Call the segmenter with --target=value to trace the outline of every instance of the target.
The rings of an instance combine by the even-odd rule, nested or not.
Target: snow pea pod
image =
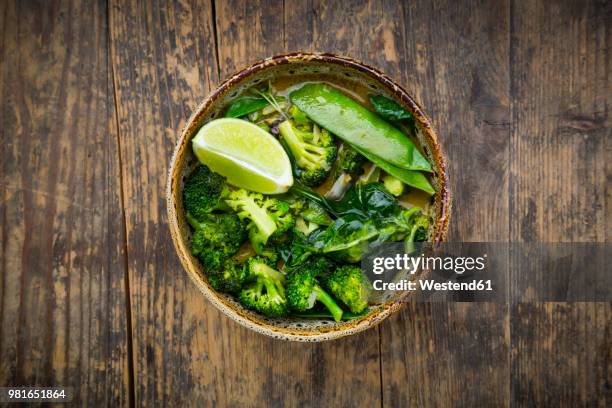
[[[435,193],[435,191],[425,175],[418,171],[404,169],[393,165],[370,153],[355,146],[353,146],[356,150],[370,161],[389,174],[390,174],[400,180],[407,185],[426,192],[431,195]]]
[[[432,171],[431,165],[419,151],[411,140],[399,130],[383,119],[340,91],[325,84],[317,83],[310,83],[290,93],[291,101],[301,109],[312,120],[332,133],[361,150],[376,156],[401,169],[428,171]]]

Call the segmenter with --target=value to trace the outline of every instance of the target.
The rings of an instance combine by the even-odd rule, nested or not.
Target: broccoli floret
[[[308,263],[289,273],[286,286],[287,301],[291,309],[301,312],[312,308],[317,301],[323,303],[331,313],[335,321],[340,321],[342,317],[343,311],[333,298],[324,290],[320,286],[316,278],[319,272],[317,267],[312,267]]]
[[[299,172],[296,176],[305,184],[311,186],[316,186],[321,184],[328,176],[337,153],[337,149],[329,132],[314,125],[312,132],[305,131],[298,129],[292,121],[286,120],[279,125],[279,129],[280,133],[296,162]]]
[[[219,272],[213,272],[208,274],[208,281],[215,290],[227,293],[232,293],[234,294],[239,293],[248,276],[248,269],[246,263],[240,263],[232,259],[230,259],[224,262],[223,269]]]
[[[193,229],[193,234],[191,242],[191,251],[201,262],[207,271],[216,271],[220,270],[226,260],[236,253],[246,238],[246,229],[241,221],[236,215],[226,214],[212,215],[208,213],[203,221],[198,221],[192,214],[187,213],[186,218]]]
[[[248,227],[249,233],[249,237],[255,251],[259,254],[263,253],[264,247],[267,243],[270,237],[278,237],[291,228],[295,223],[294,215],[290,213],[290,206],[287,202],[274,198],[265,198],[262,194],[251,192],[243,189],[239,189],[231,192],[225,202],[235,210],[240,218],[251,220]]]
[[[366,161],[365,157],[363,156],[347,144],[344,144],[338,154],[337,169],[337,173],[339,174],[343,172],[351,175],[352,176],[356,176],[359,171]]]
[[[228,208],[222,200],[228,195],[229,191],[224,177],[211,171],[207,166],[201,165],[191,172],[185,182],[183,190],[183,202],[185,210],[198,220],[203,220],[207,214],[215,210],[220,210]]]
[[[271,267],[263,258],[255,257],[248,260],[248,269],[249,279],[254,279],[241,290],[239,297],[240,302],[246,307],[271,317],[281,317],[286,315],[288,311],[288,307],[283,285],[285,281],[285,276],[280,272]]]
[[[391,241],[419,242],[426,241],[429,235],[430,223],[430,217],[423,213],[422,209],[418,207],[412,207],[408,209],[403,209],[397,213],[384,219],[379,227],[384,235],[389,235]]]
[[[324,279],[328,277],[331,272],[335,269],[335,264],[327,258],[323,256],[312,256],[308,260],[307,264],[310,270],[314,271],[316,277],[320,279]]]
[[[335,181],[332,186],[325,195],[328,198],[336,201],[341,200],[352,185],[352,181],[358,177],[365,162],[365,157],[352,148],[347,144],[343,144],[338,153],[338,158],[335,163],[332,172],[332,176]]]
[[[389,192],[395,196],[399,196],[403,194],[404,190],[404,185],[402,181],[387,173],[383,178],[383,183],[385,187]]]
[[[410,234],[407,241],[414,242],[422,242],[427,240],[429,232],[430,224],[430,218],[420,212],[414,219]]]
[[[307,221],[320,225],[327,225],[331,224],[333,220],[327,211],[320,205],[310,200],[299,197],[291,204],[291,209],[296,217],[300,217]]]
[[[349,309],[353,313],[361,313],[368,305],[368,299],[370,291],[370,283],[359,267],[349,265],[345,265],[337,269],[328,276],[323,282],[325,288],[336,298],[343,302]]]

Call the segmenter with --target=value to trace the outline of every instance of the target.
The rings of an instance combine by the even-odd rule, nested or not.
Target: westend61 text
[[[417,290],[430,291],[493,291],[491,280],[475,280],[468,282],[455,282],[451,281],[443,282],[436,282],[432,280],[425,280],[411,281],[404,279],[397,282],[384,282],[381,280],[376,280],[372,283],[375,290],[388,291],[413,291]]]

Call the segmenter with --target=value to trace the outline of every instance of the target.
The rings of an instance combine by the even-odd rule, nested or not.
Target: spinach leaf
[[[371,240],[380,234],[373,221],[370,220],[366,221],[361,219],[353,214],[347,214],[342,217],[335,220],[331,225],[324,229],[317,230],[309,235],[308,239],[313,251],[328,254],[339,260],[349,262],[358,262],[366,251]]]
[[[308,188],[296,183],[291,187],[290,191],[299,196],[309,200],[329,211],[336,218],[348,215],[352,215],[364,220],[374,217],[385,216],[394,212],[398,207],[397,199],[387,191],[381,183],[376,182],[371,184],[353,186],[340,201],[331,200],[315,192]]]
[[[370,95],[369,99],[378,114],[387,120],[396,121],[409,120],[413,122],[414,120],[413,115],[409,112],[404,109],[396,102],[384,96],[380,95]]]
[[[225,117],[235,118],[240,117],[259,110],[269,105],[269,102],[264,98],[260,96],[244,96],[236,99],[230,106],[227,110]]]
[[[371,183],[366,185],[360,185],[352,187],[345,195],[343,199],[332,204],[339,215],[354,214],[364,219],[379,216],[384,216],[394,211],[397,206],[397,199],[387,191],[381,183]]]

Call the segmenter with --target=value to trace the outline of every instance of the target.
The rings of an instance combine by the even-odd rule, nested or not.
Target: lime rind
[[[290,160],[278,140],[264,130],[249,122],[240,119],[224,118],[211,121],[200,129],[192,141],[192,145],[194,153],[200,162],[207,165],[212,170],[226,177],[229,183],[235,186],[267,194],[279,194],[287,192],[293,182]]]

